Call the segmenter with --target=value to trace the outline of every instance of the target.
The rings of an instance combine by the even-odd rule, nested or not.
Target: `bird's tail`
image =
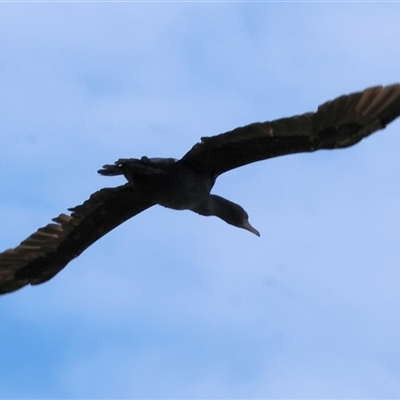
[[[160,171],[159,165],[164,163],[168,164],[173,163],[177,160],[171,159],[150,159],[144,155],[141,159],[131,158],[122,158],[118,160],[113,164],[107,164],[102,167],[102,169],[98,170],[98,173],[104,176],[108,176],[125,175],[129,181],[133,173],[134,174],[153,174]]]
[[[102,169],[98,170],[98,173],[104,176],[111,176],[124,175],[123,169],[123,165],[130,161],[132,159],[120,159],[113,164],[107,164],[102,167]]]
[[[98,173],[104,176],[110,176],[123,175],[123,172],[120,167],[116,165],[111,165],[107,164],[103,166],[102,169],[98,170]]]

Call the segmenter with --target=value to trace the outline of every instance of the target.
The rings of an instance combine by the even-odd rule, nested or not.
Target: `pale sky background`
[[[0,397],[5,398],[383,398],[400,398],[400,119],[351,149],[276,158],[232,171],[222,176],[212,191],[244,206],[261,238],[212,218],[155,207],[142,213],[99,241],[48,283],[0,297]],[[203,136],[212,136],[252,122],[269,120],[314,110],[324,101],[374,85],[400,82],[400,3],[109,3],[0,3],[0,249],[13,247],[67,208],[81,203],[99,188],[122,184],[122,178],[102,178],[95,171],[121,157],[180,157]]]

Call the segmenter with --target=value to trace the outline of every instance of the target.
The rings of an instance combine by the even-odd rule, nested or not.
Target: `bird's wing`
[[[14,291],[28,284],[39,284],[52,278],[71,261],[97,240],[123,222],[145,210],[154,204],[141,196],[131,184],[126,184],[120,187],[103,189],[91,195],[89,199],[82,204],[72,209],[70,215],[62,214],[52,220],[56,223],[51,223],[44,227],[39,229],[25,240],[16,248],[7,250],[0,254],[0,294]]]
[[[227,171],[253,162],[283,155],[304,152],[309,152],[321,149],[331,149],[351,146],[375,131],[383,128],[400,115],[400,83],[384,87],[380,86],[368,88],[364,91],[342,96],[332,101],[327,102],[318,107],[318,111],[262,123],[255,123],[215,136],[202,138],[200,143],[196,144],[181,160],[197,171],[212,174],[216,177]]]

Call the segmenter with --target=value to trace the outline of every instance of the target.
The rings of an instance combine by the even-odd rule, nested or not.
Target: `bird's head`
[[[210,195],[210,199],[212,204],[211,208],[213,212],[208,215],[214,215],[220,218],[229,224],[237,227],[245,229],[260,237],[260,233],[249,223],[248,219],[248,215],[246,211],[239,205],[221,197],[216,195]]]
[[[248,213],[239,205],[232,202],[228,202],[231,203],[230,208],[231,208],[229,216],[225,219],[221,217],[223,219],[228,223],[234,226],[245,229],[260,237],[260,234],[258,230],[257,230],[249,223],[248,218]]]

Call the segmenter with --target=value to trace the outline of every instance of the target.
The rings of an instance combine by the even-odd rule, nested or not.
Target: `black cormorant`
[[[15,248],[0,253],[0,294],[14,291],[28,284],[35,285],[49,280],[94,242],[123,222],[155,204],[178,210],[189,209],[201,215],[215,215],[230,224],[247,230],[259,236],[259,232],[249,224],[247,212],[240,206],[210,192],[218,176],[232,169],[254,162],[278,156],[302,152],[310,152],[322,149],[333,149],[351,146],[370,134],[384,127],[400,115],[400,83],[384,87],[380,86],[369,88],[364,91],[342,96],[319,107],[318,111],[262,123],[255,123],[212,137],[205,137],[179,160],[168,158],[119,159],[114,165],[106,165],[98,172],[103,175],[124,175],[128,181],[125,185],[99,190],[81,205],[70,209],[71,215],[61,214],[51,223],[35,232]]]

